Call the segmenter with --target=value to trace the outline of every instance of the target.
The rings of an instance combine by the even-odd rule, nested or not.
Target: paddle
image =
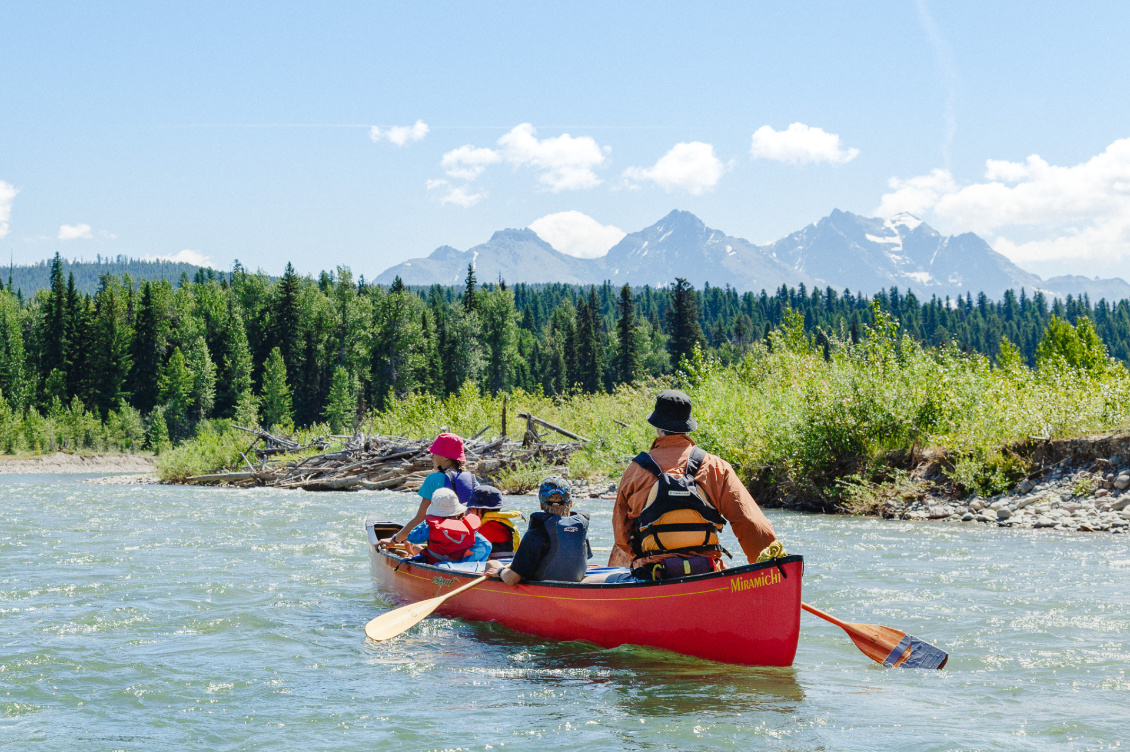
[[[398,608],[383,614],[369,621],[365,627],[365,636],[375,641],[385,641],[401,634],[427,617],[448,599],[489,579],[484,575],[443,595]]]
[[[844,629],[858,648],[871,659],[887,667],[942,669],[948,660],[948,654],[935,646],[902,632],[885,626],[844,622],[807,604],[802,602],[801,607],[805,610]]]

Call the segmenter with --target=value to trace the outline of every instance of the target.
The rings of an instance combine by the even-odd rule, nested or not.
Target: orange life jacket
[[[474,544],[476,532],[480,526],[480,520],[472,514],[459,519],[427,515],[425,519],[429,532],[428,545],[424,552],[425,562],[432,564],[447,561],[462,561],[469,553]]]

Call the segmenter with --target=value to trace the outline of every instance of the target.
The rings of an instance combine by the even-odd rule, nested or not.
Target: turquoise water
[[[6,476],[0,487],[0,748],[41,750],[288,749],[313,750],[1073,750],[1118,748],[1130,725],[1130,595],[1130,536],[1071,534],[779,513],[769,515],[790,551],[806,555],[805,599],[841,618],[898,627],[944,647],[952,656],[944,672],[886,670],[866,659],[838,629],[805,614],[795,666],[789,669],[736,668],[638,648],[602,650],[580,643],[548,644],[501,628],[434,618],[386,645],[366,644],[361,627],[384,607],[370,586],[362,520],[369,511],[404,520],[414,509],[414,497],[384,492],[331,494],[144,486],[95,486],[64,476]],[[594,515],[595,545],[609,545],[609,501],[585,502]]]

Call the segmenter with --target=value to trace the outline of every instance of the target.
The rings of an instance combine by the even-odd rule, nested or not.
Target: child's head
[[[467,507],[459,501],[458,497],[452,489],[442,488],[436,490],[432,495],[426,514],[439,517],[452,518],[461,516],[467,511]]]
[[[497,488],[487,485],[476,487],[472,494],[467,505],[469,511],[481,515],[486,512],[495,511],[500,511],[502,506],[502,494]]]
[[[560,516],[568,514],[571,509],[571,490],[567,480],[559,476],[553,476],[543,480],[540,485],[538,495],[542,510],[548,513]]]
[[[432,456],[434,465],[437,469],[444,470],[451,469],[462,470],[466,461],[463,439],[454,433],[440,433],[428,449]]]

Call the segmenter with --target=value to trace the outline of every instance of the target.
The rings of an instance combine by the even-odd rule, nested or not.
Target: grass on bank
[[[675,385],[691,394],[699,427],[692,437],[706,449],[727,459],[764,499],[780,501],[802,500],[865,512],[893,491],[912,495],[918,486],[907,474],[915,457],[933,456],[948,483],[958,492],[990,494],[1005,490],[1028,470],[1024,460],[1008,448],[1033,436],[1062,437],[1123,427],[1130,418],[1130,373],[1107,355],[1085,318],[1076,327],[1053,318],[1041,347],[1038,368],[1028,368],[1005,340],[998,363],[951,347],[930,349],[897,335],[897,322],[878,310],[875,324],[858,344],[844,336],[828,335],[826,348],[804,334],[802,320],[795,314],[738,363],[727,367],[698,355],[676,379],[619,388],[613,393],[549,397],[517,391],[509,394],[509,434],[517,437],[525,427],[515,414],[523,410],[592,439],[570,462],[569,474],[575,478],[617,477],[634,454],[648,447],[655,433],[645,421],[659,389]],[[390,402],[388,410],[367,416],[361,425],[368,432],[429,438],[444,429],[470,436],[486,426],[488,436],[500,432],[503,397],[483,394],[469,384],[446,399],[415,393]],[[238,465],[248,437],[212,424],[191,441],[160,457],[161,476],[175,478]],[[529,489],[546,468],[519,468],[498,479],[500,485]]]

